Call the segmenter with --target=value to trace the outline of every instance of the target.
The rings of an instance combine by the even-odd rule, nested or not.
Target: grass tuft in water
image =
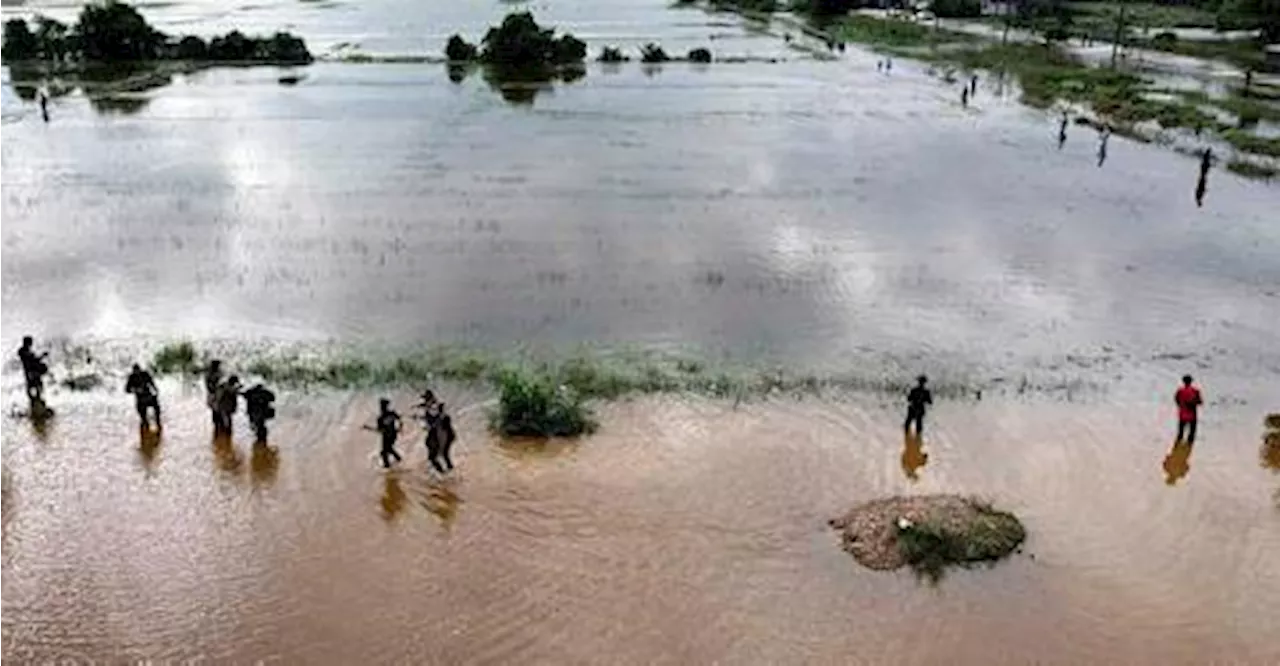
[[[974,563],[995,561],[1014,551],[1026,539],[1025,529],[1017,518],[1010,513],[996,510],[987,504],[971,500],[970,504],[977,515],[965,521],[962,529],[929,522],[916,523],[900,530],[898,534],[898,544],[907,563],[918,574],[936,582],[940,579],[946,567],[952,565],[968,566]]]
[[[587,434],[595,431],[597,424],[592,413],[578,393],[568,386],[557,384],[553,375],[544,368],[539,370],[511,369],[504,371],[497,379],[499,394],[499,405],[491,413],[490,427],[496,432],[505,436],[559,437]]]
[[[152,365],[157,374],[163,375],[176,373],[187,374],[193,374],[198,371],[199,367],[196,349],[192,343],[184,341],[166,345],[159,350],[153,357]]]

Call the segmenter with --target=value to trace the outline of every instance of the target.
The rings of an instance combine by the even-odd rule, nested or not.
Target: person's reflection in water
[[[1174,485],[1189,473],[1189,461],[1193,448],[1193,444],[1179,440],[1175,442],[1163,462],[1163,468],[1166,474],[1166,484],[1170,486]]]
[[[1268,415],[1266,420],[1267,432],[1264,433],[1262,445],[1260,452],[1260,460],[1262,467],[1276,471],[1280,471],[1280,414]]]
[[[148,477],[154,473],[161,444],[161,431],[142,425],[139,429],[139,436],[138,453]]]
[[[243,462],[239,453],[235,448],[230,434],[220,433],[213,436],[212,445],[216,467],[225,472],[237,472],[241,469]]]
[[[918,481],[918,470],[925,466],[928,460],[928,454],[922,451],[922,437],[908,431],[904,433],[903,451],[901,457],[901,463],[904,473],[909,480]]]
[[[277,449],[268,445],[263,441],[258,441],[253,444],[250,463],[251,478],[255,488],[272,486],[276,481],[279,465],[279,455]]]
[[[460,498],[452,489],[444,485],[433,484],[428,487],[426,495],[422,499],[422,505],[440,520],[443,528],[451,528],[456,519]]]
[[[42,443],[48,443],[51,419],[54,413],[40,397],[35,397],[30,399],[30,406],[28,414],[35,436]]]
[[[402,512],[407,502],[407,496],[402,489],[397,472],[388,472],[384,477],[384,491],[380,501],[383,519],[388,522],[392,520]]]

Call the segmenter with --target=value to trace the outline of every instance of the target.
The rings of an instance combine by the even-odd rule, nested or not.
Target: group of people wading
[[[276,416],[275,394],[260,382],[245,390],[238,375],[224,376],[222,360],[212,359],[202,370],[206,398],[215,437],[230,437],[233,432],[233,420],[241,398],[257,443],[265,443],[268,435],[268,422]],[[419,417],[426,427],[425,444],[429,463],[442,476],[455,469],[449,452],[457,437],[445,404],[437,399],[433,391],[426,390],[415,408],[421,410]],[[44,380],[49,371],[47,362],[48,352],[36,353],[32,336],[25,336],[17,353],[23,371],[24,381],[33,419],[42,420],[52,415],[43,398]],[[162,429],[159,391],[153,375],[138,364],[133,364],[123,389],[134,396],[141,429]],[[381,434],[380,457],[385,468],[403,459],[395,446],[403,427],[400,415],[392,409],[391,401],[383,397],[375,426],[364,426]]]
[[[420,396],[423,401],[413,406],[421,411],[419,416],[426,428],[425,443],[429,464],[441,475],[449,474],[454,468],[450,455],[452,445],[456,439],[456,433],[444,403],[438,400],[432,390],[427,390]],[[364,426],[368,430],[378,432],[381,439],[380,457],[384,468],[390,468],[394,462],[403,461],[395,446],[403,427],[401,416],[393,410],[390,398],[382,398],[378,415],[374,426]]]

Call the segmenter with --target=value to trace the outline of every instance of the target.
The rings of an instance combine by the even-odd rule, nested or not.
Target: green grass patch
[[[199,362],[197,352],[193,344],[186,341],[165,345],[153,357],[152,366],[157,374],[164,375],[176,373],[187,374],[193,374],[199,370]]]
[[[873,46],[894,47],[907,47],[928,46],[949,43],[973,43],[981,38],[969,34],[936,28],[911,21],[896,19],[881,19],[868,16],[854,15],[835,22],[828,26],[831,34],[836,40],[861,43]]]
[[[1222,138],[1239,151],[1248,153],[1273,157],[1280,157],[1280,138],[1271,138],[1259,136],[1241,129],[1230,129],[1221,133]]]
[[[1236,158],[1231,160],[1227,164],[1227,169],[1232,172],[1247,178],[1262,180],[1268,180],[1280,175],[1280,169],[1274,167]]]
[[[963,528],[930,522],[920,522],[898,532],[898,544],[907,563],[918,573],[935,581],[939,579],[947,566],[955,565],[966,566],[979,562],[995,561],[1014,551],[1026,538],[1025,529],[1017,518],[1010,513],[997,510],[983,503],[970,502],[976,514],[965,521]]]
[[[1135,28],[1147,27],[1152,29],[1177,27],[1214,28],[1218,25],[1217,13],[1186,5],[1166,5],[1151,3],[1125,3],[1126,23]],[[1112,34],[1120,11],[1120,2],[1076,2],[1071,4],[1074,28],[1097,35]]]
[[[555,376],[545,369],[511,369],[503,372],[497,379],[498,405],[490,414],[490,425],[492,430],[504,436],[553,437],[575,436],[594,432],[597,424],[591,411],[585,404],[583,397],[571,388],[557,383]]]

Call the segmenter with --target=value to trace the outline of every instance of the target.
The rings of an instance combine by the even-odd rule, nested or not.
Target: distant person
[[[789,44],[791,43],[793,39],[792,34],[788,32],[784,34],[784,41]]]
[[[970,97],[975,96],[978,83],[978,76],[975,74],[971,76],[970,83]]]
[[[927,377],[922,375],[917,378],[917,385],[910,390],[907,396],[908,408],[903,430],[910,432],[913,422],[915,427],[914,431],[918,437],[923,431],[923,422],[927,407],[932,404],[931,392],[926,387]]]
[[[443,438],[439,426],[443,405],[439,403],[434,403],[424,410],[423,420],[426,428],[425,443],[429,463],[441,476],[448,471],[441,461],[443,450]]]
[[[885,58],[885,72],[888,73],[892,70],[892,58]]]
[[[134,364],[128,377],[124,388],[125,392],[133,394],[135,401],[135,406],[140,419],[140,427],[144,429],[150,429],[149,412],[154,412],[156,428],[162,427],[161,420],[161,411],[158,399],[158,389],[152,375],[138,364]]]
[[[204,384],[206,391],[206,404],[210,411],[212,422],[216,430],[219,426],[219,420],[216,400],[219,387],[221,386],[223,377],[221,361],[217,359],[212,359],[208,364],[204,371]]]
[[[837,42],[837,49],[840,53],[844,53],[846,49],[846,43],[842,41],[838,41],[840,42]]]
[[[1207,188],[1207,176],[1212,164],[1212,149],[1206,148],[1202,154],[1199,175],[1195,191],[1195,200],[1198,207],[1203,206],[1203,201]]]
[[[877,72],[882,72],[883,70],[884,64],[883,60],[877,60]]]
[[[1061,118],[1058,139],[1058,148],[1060,151],[1063,147],[1067,138],[1067,129],[1069,121],[1068,113],[1064,111]]]
[[[1100,134],[1100,140],[1098,150],[1098,161],[1097,166],[1100,167],[1104,164],[1107,156],[1107,146],[1111,131],[1109,127],[1104,127]]]
[[[396,441],[402,429],[402,423],[399,414],[391,409],[391,403],[390,399],[382,398],[380,402],[380,410],[374,427],[365,426],[365,429],[380,433],[381,443],[380,455],[384,468],[390,468],[392,459],[398,463],[402,461],[402,458],[395,448]]]
[[[231,375],[225,382],[218,387],[215,399],[216,422],[215,429],[215,434],[229,435],[233,433],[233,419],[238,407],[240,386],[240,381],[237,375]]]
[[[48,372],[47,358],[48,352],[35,353],[33,347],[34,342],[32,336],[24,336],[17,354],[22,367],[27,395],[30,401],[43,403],[43,378]]]
[[[245,401],[246,413],[255,434],[255,442],[266,443],[268,435],[267,421],[275,417],[274,400],[276,395],[260,382],[242,393]]]
[[[438,405],[435,427],[439,431],[440,451],[441,456],[448,471],[452,472],[454,466],[451,459],[450,453],[451,447],[456,439],[456,432],[453,427],[451,417],[446,410],[446,406],[443,402]]]
[[[1198,417],[1198,408],[1203,402],[1200,390],[1193,385],[1193,377],[1185,374],[1182,378],[1182,386],[1176,391],[1174,396],[1178,411],[1178,430],[1177,441],[1181,442],[1185,441],[1188,445],[1194,444],[1196,433]]]
[[[48,123],[50,119],[48,111],[48,105],[49,97],[46,91],[43,88],[38,91],[38,102],[40,107],[42,118],[45,123]]]
[[[969,99],[969,88],[966,86],[962,87],[961,98],[962,107],[967,108]]]

